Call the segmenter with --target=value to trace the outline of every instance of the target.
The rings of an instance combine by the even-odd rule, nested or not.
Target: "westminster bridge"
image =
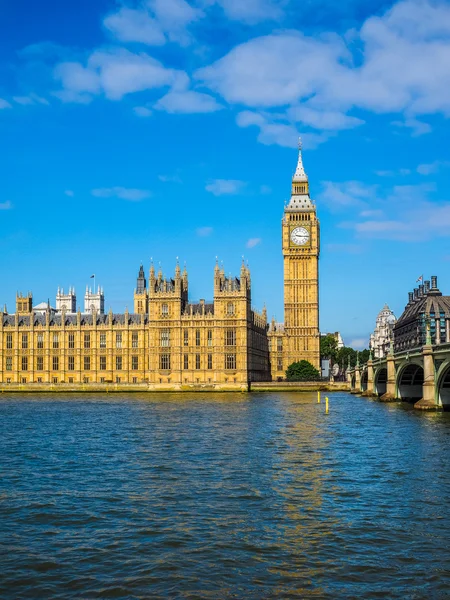
[[[370,358],[366,364],[362,365],[357,364],[354,368],[348,369],[347,374],[348,382],[352,393],[376,397],[383,401],[395,401],[400,400],[414,403],[415,408],[428,410],[439,409],[450,410],[450,342],[433,345],[428,337],[424,346],[399,352],[392,352],[383,358],[377,359]]]

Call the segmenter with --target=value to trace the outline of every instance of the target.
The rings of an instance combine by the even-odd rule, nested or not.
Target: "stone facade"
[[[396,322],[396,318],[394,314],[386,304],[380,312],[377,317],[375,330],[370,337],[369,346],[372,352],[374,358],[381,358],[385,356],[389,353],[391,345],[393,342],[393,336],[394,326]]]
[[[260,314],[251,306],[251,278],[249,268],[243,263],[238,277],[226,277],[223,269],[216,264],[213,276],[214,297],[212,301],[190,302],[188,295],[188,275],[177,263],[173,277],[166,278],[151,265],[148,281],[141,265],[134,294],[134,313],[104,314],[104,290],[86,290],[83,313],[75,310],[76,300],[75,292],[71,287],[67,294],[58,289],[55,310],[43,302],[39,310],[33,310],[31,294],[17,296],[15,315],[0,310],[0,384],[28,386],[38,384],[62,387],[111,384],[129,386],[135,384],[146,389],[247,389],[250,382],[284,379],[286,368],[294,361],[306,359],[319,369],[318,275],[319,227],[315,206],[309,196],[309,186],[300,151],[292,186],[291,200],[285,210],[282,222],[282,245],[284,261],[284,293],[285,323],[267,323],[266,308]]]

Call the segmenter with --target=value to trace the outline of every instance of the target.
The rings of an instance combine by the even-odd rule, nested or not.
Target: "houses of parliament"
[[[48,302],[33,306],[32,294],[17,294],[15,314],[0,310],[0,385],[23,388],[106,389],[110,386],[154,390],[190,390],[195,389],[246,390],[252,381],[275,381],[284,378],[287,367],[293,362],[306,359],[319,369],[319,331],[318,264],[320,246],[319,227],[315,206],[310,197],[308,177],[305,172],[300,148],[296,170],[293,177],[290,200],[284,210],[281,230],[284,276],[284,323],[268,322],[266,308],[259,312],[252,308],[250,269],[243,263],[238,276],[230,277],[216,264],[213,274],[214,297],[212,302],[191,302],[189,298],[188,272],[177,264],[173,276],[168,278],[151,266],[147,277],[141,265],[134,294],[134,311],[117,314],[104,311],[104,294],[102,288],[86,289],[83,312],[77,308],[75,290],[70,288],[68,292],[58,289],[55,309]]]

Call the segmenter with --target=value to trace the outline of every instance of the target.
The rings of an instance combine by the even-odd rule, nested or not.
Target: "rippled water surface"
[[[0,395],[0,598],[20,598],[346,598],[450,598],[450,537],[449,514],[450,488],[450,414],[421,414],[399,405],[386,405],[342,393],[330,394],[330,415],[324,416],[324,404],[317,405],[315,394],[273,394],[49,396]]]

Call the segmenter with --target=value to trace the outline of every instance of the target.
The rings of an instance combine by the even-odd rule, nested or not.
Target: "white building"
[[[104,314],[104,294],[103,289],[99,285],[97,293],[90,288],[86,287],[86,291],[84,299],[84,312],[92,314],[94,310],[100,314]]]
[[[64,290],[58,287],[56,298],[56,308],[57,312],[62,312],[63,309],[68,313],[76,313],[76,298],[75,289],[69,286],[69,290],[67,294],[64,294]]]
[[[372,351],[374,358],[381,358],[385,356],[389,353],[390,347],[393,342],[393,329],[397,320],[393,312],[389,308],[387,304],[386,304],[377,316],[375,331],[371,334],[369,346]]]

